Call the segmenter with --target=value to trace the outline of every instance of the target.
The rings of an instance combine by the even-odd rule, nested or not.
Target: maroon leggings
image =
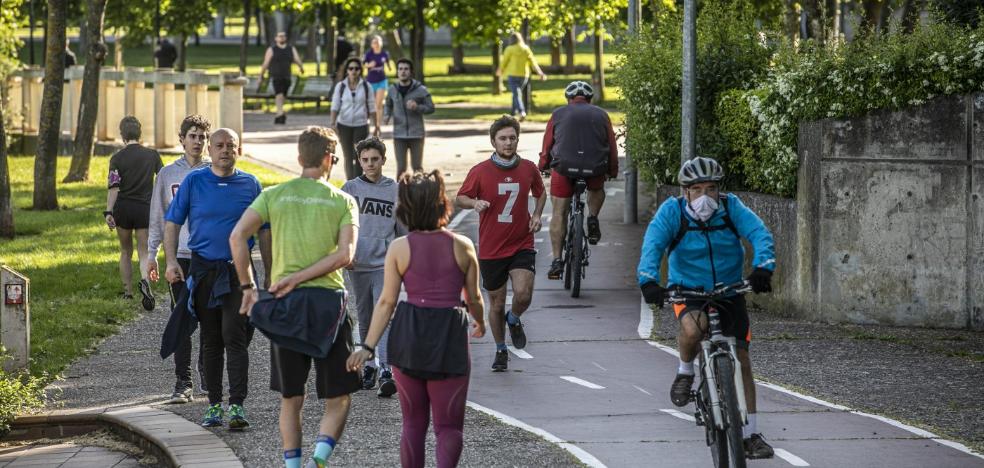
[[[469,376],[464,376],[438,380],[424,380],[404,375],[398,368],[392,367],[403,415],[403,424],[401,442],[401,463],[404,468],[416,468],[425,466],[425,439],[428,428],[430,411],[433,413],[438,468],[455,467],[458,463],[463,445],[464,414],[469,380]]]

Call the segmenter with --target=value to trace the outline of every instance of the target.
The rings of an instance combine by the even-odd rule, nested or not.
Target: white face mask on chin
[[[702,222],[706,222],[711,218],[718,208],[718,200],[702,194],[702,196],[691,202],[687,205],[688,214],[692,217]]]

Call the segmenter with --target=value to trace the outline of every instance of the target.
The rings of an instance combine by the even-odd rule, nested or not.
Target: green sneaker
[[[216,403],[208,407],[203,418],[201,425],[203,427],[218,427],[223,425],[224,412],[220,403]]]
[[[235,404],[231,404],[228,411],[229,417],[229,431],[240,431],[251,426],[245,416],[245,410],[241,405]]]

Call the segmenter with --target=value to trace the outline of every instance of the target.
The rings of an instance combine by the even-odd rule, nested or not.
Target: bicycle
[[[564,264],[564,287],[571,291],[571,297],[576,298],[580,295],[581,280],[586,277],[586,269],[590,252],[585,231],[585,203],[583,199],[587,184],[586,179],[578,177],[574,181],[574,190],[568,215],[566,236],[562,248],[562,257]]]
[[[705,301],[700,309],[702,315],[706,314],[708,323],[705,339],[700,342],[699,363],[701,382],[696,390],[692,390],[690,398],[695,402],[695,414],[696,424],[705,428],[706,443],[710,448],[715,468],[745,468],[746,464],[742,433],[742,427],[747,421],[747,409],[742,375],[737,355],[735,338],[722,336],[717,301],[731,293],[743,294],[752,291],[747,280],[705,292],[677,287],[671,291],[668,302],[680,305],[690,299]]]

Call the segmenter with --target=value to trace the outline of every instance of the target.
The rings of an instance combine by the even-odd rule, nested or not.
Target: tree
[[[60,122],[63,92],[65,43],[66,39],[66,0],[48,0],[48,7],[46,57],[44,83],[40,117],[37,154],[35,159],[34,180],[33,210],[58,210],[56,180],[57,156],[60,134]]]
[[[10,121],[9,113],[5,111],[5,101],[9,93],[4,88],[0,92],[0,238],[13,238],[15,234],[8,161],[6,132],[6,128]],[[7,76],[20,64],[17,58],[17,51],[21,44],[16,34],[19,24],[17,12],[21,0],[7,0],[6,7],[0,11],[0,86],[5,86]]]
[[[95,127],[99,104],[99,82],[100,72],[108,50],[103,40],[104,13],[107,0],[91,0],[88,5],[86,33],[90,36],[84,41],[88,45],[83,79],[77,130],[74,145],[70,169],[63,182],[79,182],[88,180],[88,175],[90,163],[93,152]]]
[[[12,202],[8,162],[7,140],[6,135],[5,125],[0,124],[0,238],[13,238],[15,235],[15,229],[13,215],[13,206]],[[6,120],[5,107],[2,99],[0,99],[0,119]]]

